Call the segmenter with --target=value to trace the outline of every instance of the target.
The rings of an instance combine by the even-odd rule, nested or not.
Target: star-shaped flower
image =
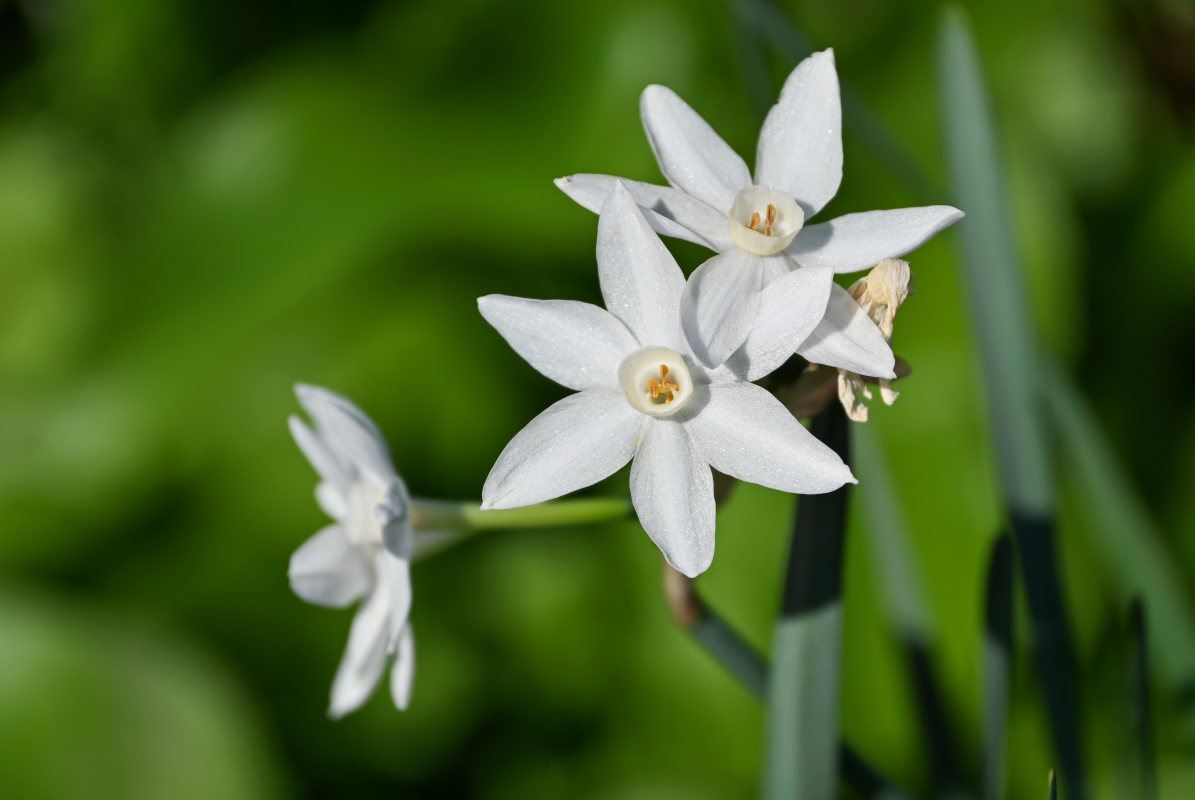
[[[641,117],[660,168],[671,187],[625,181],[655,231],[703,245],[720,253],[693,272],[683,300],[683,326],[695,354],[708,366],[720,364],[744,342],[757,317],[762,287],[793,269],[817,275],[788,312],[794,322],[811,331],[826,314],[828,303],[845,313],[853,301],[832,282],[833,274],[867,269],[884,259],[906,254],[964,215],[949,205],[850,214],[814,225],[804,224],[836,194],[842,178],[841,103],[832,50],[825,50],[802,61],[788,77],[779,100],[767,116],[759,137],[754,179],[743,161],[692,108],[671,90],[659,85],[648,86],[641,98]],[[555,181],[565,193],[590,211],[599,211],[619,178],[606,175],[578,174]],[[823,357],[833,358],[837,340],[825,341]]]
[[[597,256],[601,289],[608,310],[573,300],[540,301],[497,295],[479,298],[480,312],[524,359],[546,376],[575,392],[548,408],[521,430],[500,454],[483,487],[483,509],[511,508],[541,502],[595,483],[631,461],[631,497],[641,523],[673,568],[694,577],[709,568],[714,552],[715,511],[711,467],[734,477],[784,491],[810,494],[830,491],[855,478],[837,455],[810,434],[770,393],[750,383],[774,369],[792,352],[785,325],[761,325],[743,350],[748,354],[738,366],[706,369],[696,362],[681,330],[680,307],[685,281],[681,271],[623,186],[616,185],[602,210],[598,223]],[[802,290],[806,276],[796,273],[779,284],[793,294]],[[779,310],[767,305],[764,316]]]
[[[333,683],[329,714],[338,718],[358,708],[372,692],[385,667],[389,654],[396,656],[391,674],[391,695],[398,708],[405,709],[409,701],[414,671],[414,640],[409,618],[412,597],[409,564],[413,547],[412,502],[405,485],[393,466],[386,442],[375,424],[348,399],[320,387],[297,385],[295,394],[314,422],[314,430],[296,416],[289,417],[291,435],[321,477],[315,493],[321,508],[336,521],[307,540],[292,556],[288,573],[293,591],[307,602],[330,607],[344,607],[364,597],[352,623],[347,648]]]

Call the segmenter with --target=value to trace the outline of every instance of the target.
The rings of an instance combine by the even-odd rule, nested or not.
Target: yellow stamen
[[[652,400],[659,401],[662,395],[664,404],[672,402],[674,398],[673,392],[679,391],[679,385],[666,379],[670,371],[666,365],[660,364],[660,381],[653,378],[648,380],[648,390]]]
[[[765,235],[769,236],[773,236],[773,225],[776,219],[777,211],[774,205],[770,204],[767,207]]]
[[[758,212],[753,212],[750,222],[748,226],[749,230],[757,231],[759,227],[760,223],[760,216]]]

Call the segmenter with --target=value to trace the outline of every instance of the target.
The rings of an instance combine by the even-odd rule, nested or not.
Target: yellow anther
[[[753,212],[749,225],[747,226],[750,230],[757,231],[759,227],[760,223],[760,216],[758,212]]]
[[[674,398],[673,393],[679,390],[679,385],[666,379],[669,373],[669,368],[665,365],[661,363],[659,371],[660,375],[660,381],[653,378],[648,380],[648,390],[652,400],[659,402],[662,396],[662,402],[666,404],[672,402]]]
[[[773,236],[773,225],[777,216],[777,211],[774,205],[770,204],[767,207],[765,235],[769,236]]]

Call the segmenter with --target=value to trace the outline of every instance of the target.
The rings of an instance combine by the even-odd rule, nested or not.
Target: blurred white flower
[[[785,312],[794,325],[811,332],[825,317],[846,315],[854,303],[832,280],[834,274],[861,270],[913,250],[964,215],[948,205],[850,214],[815,225],[804,224],[836,194],[842,175],[841,108],[839,86],[831,49],[803,60],[788,77],[779,100],[768,115],[759,136],[754,181],[745,162],[717,134],[710,125],[670,89],[652,84],[641,95],[641,114],[649,141],[670,188],[626,180],[626,185],[655,231],[709,247],[719,253],[692,274],[683,299],[683,325],[693,351],[707,367],[720,364],[743,343],[756,321],[763,287],[794,269],[810,273],[808,287]],[[609,175],[578,174],[555,181],[565,193],[590,211],[599,211],[619,179]],[[821,363],[859,371],[839,360],[848,357],[852,343],[823,330]]]
[[[329,714],[339,718],[361,706],[372,692],[391,654],[395,656],[391,677],[391,695],[398,708],[405,709],[409,701],[414,671],[414,640],[409,618],[412,597],[409,567],[413,547],[412,502],[405,485],[393,466],[385,440],[374,423],[348,399],[320,387],[297,385],[295,394],[312,419],[314,429],[295,416],[289,418],[291,434],[321,478],[315,493],[321,508],[336,521],[307,540],[292,556],[288,573],[293,591],[307,602],[330,607],[344,607],[364,597],[352,623],[347,647],[332,686]]]
[[[519,432],[500,454],[483,487],[483,509],[511,508],[541,502],[598,482],[634,459],[630,475],[632,501],[642,525],[674,569],[693,577],[709,568],[714,552],[715,505],[710,467],[737,478],[789,492],[822,494],[855,479],[837,454],[813,437],[770,393],[748,382],[767,374],[791,354],[790,326],[760,325],[743,348],[746,354],[736,371],[729,365],[707,370],[696,362],[681,330],[680,307],[685,280],[678,266],[646,221],[626,188],[616,184],[599,217],[597,255],[601,289],[608,310],[575,300],[538,301],[492,294],[478,300],[481,313],[522,357],[544,375],[576,392],[549,407]],[[809,288],[811,272],[797,271],[770,285],[761,304],[765,321]]]

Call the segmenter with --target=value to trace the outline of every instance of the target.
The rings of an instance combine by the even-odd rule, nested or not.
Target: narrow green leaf
[[[768,666],[763,657],[717,614],[705,608],[701,616],[689,629],[692,636],[733,676],[751,693],[762,700],[767,694]]]
[[[1157,794],[1155,770],[1155,761],[1150,694],[1148,643],[1149,637],[1145,607],[1139,596],[1132,601],[1129,624],[1133,647],[1131,671],[1133,720],[1138,748],[1137,755],[1140,762],[1140,800],[1156,800]]]
[[[694,639],[749,691],[762,701],[767,698],[769,666],[763,657],[714,611],[700,601],[701,615],[688,629]],[[909,796],[893,785],[847,743],[841,741],[838,746],[842,779],[861,797],[873,800],[908,800]]]
[[[1048,800],[1057,800],[1057,790],[1056,777],[1054,771],[1051,770],[1048,777]]]
[[[932,624],[913,557],[909,550],[910,535],[903,510],[896,495],[880,441],[872,426],[859,426],[854,441],[854,470],[860,481],[859,488],[867,521],[863,527],[873,552],[874,577],[905,658],[938,794],[947,795],[960,789],[963,783],[955,746],[956,738],[934,663]]]
[[[943,15],[938,44],[938,69],[948,155],[956,203],[968,215],[957,228],[962,244],[969,305],[978,339],[987,403],[1003,488],[1010,507],[1031,516],[1050,517],[1054,510],[1053,481],[1046,454],[1044,432],[1036,404],[1037,361],[1009,209],[1001,159],[980,66],[967,20],[960,8],[948,6]]]
[[[957,204],[969,215],[960,227],[966,282],[979,345],[988,408],[1005,502],[1018,550],[1032,623],[1034,652],[1058,762],[1071,800],[1086,800],[1078,710],[1074,647],[1060,582],[1055,539],[1053,478],[1046,452],[1043,423],[1038,414],[1038,366],[1022,282],[994,126],[978,58],[963,10],[950,6],[944,11],[938,39],[938,68],[947,149]]]
[[[831,493],[801,497],[795,519],[780,615],[774,637],[774,664],[769,685],[769,708],[763,789],[768,800],[832,800],[836,795],[838,768],[838,721],[841,663],[842,627],[841,588],[847,493],[847,485]],[[811,431],[849,462],[849,424],[839,404],[834,404],[813,419]]]
[[[1119,465],[1089,408],[1060,366],[1051,363],[1044,372],[1047,407],[1060,452],[1081,502],[1078,507],[1085,523],[1084,529],[1125,599],[1140,594],[1148,608],[1153,629],[1151,661],[1165,687],[1175,696],[1188,695],[1195,682],[1195,616],[1163,539]],[[1195,730],[1195,716],[1188,707],[1189,726]]]
[[[995,541],[988,566],[985,605],[984,648],[984,718],[982,771],[984,800],[1002,800],[1005,796],[1005,757],[1007,738],[1011,670],[1013,658],[1013,575],[1012,544],[1008,535],[1002,535]]]
[[[909,548],[910,536],[904,512],[896,495],[881,442],[870,425],[857,426],[853,444],[854,471],[860,480],[858,492],[862,499],[867,540],[874,553],[872,560],[876,566],[875,578],[880,589],[885,611],[896,630],[903,637],[929,641],[932,624],[928,604],[921,589],[922,581]]]
[[[756,117],[762,122],[776,98],[773,82],[769,72],[762,43],[766,24],[765,13],[765,0],[731,0],[731,6],[735,19],[735,48],[742,75],[742,82]]]

